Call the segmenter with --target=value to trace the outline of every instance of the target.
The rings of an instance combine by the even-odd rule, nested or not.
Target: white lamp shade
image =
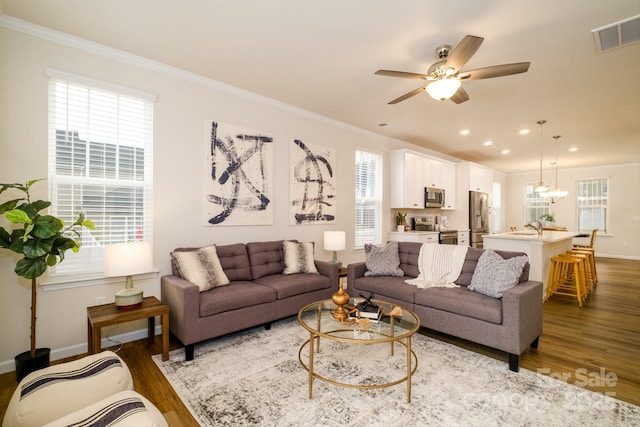
[[[340,251],[345,250],[346,246],[346,233],[343,231],[324,231],[324,249],[331,251]]]
[[[437,100],[445,100],[450,98],[457,92],[461,85],[461,81],[456,78],[441,78],[430,83],[425,89],[428,94],[433,98]]]
[[[149,242],[130,242],[124,243],[110,244],[106,246],[105,255],[105,277],[114,277],[127,276],[149,272],[153,269],[152,262],[152,250]]]

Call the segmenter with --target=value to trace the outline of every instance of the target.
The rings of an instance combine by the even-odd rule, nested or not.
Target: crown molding
[[[361,128],[279,101],[233,86],[172,66],[118,49],[113,48],[59,31],[0,13],[0,27],[19,32],[55,43],[128,64],[137,67],[172,77],[220,91],[271,107],[313,120],[325,123],[365,135],[371,138],[388,140],[402,143],[406,142]]]

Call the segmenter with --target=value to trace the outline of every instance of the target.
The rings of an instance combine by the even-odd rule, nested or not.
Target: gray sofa
[[[199,342],[262,324],[268,329],[273,321],[296,314],[303,307],[312,302],[328,298],[339,289],[338,264],[315,260],[315,264],[319,274],[311,273],[282,274],[284,266],[282,241],[268,241],[216,246],[217,255],[230,284],[201,292],[196,285],[179,277],[173,264],[173,274],[161,277],[161,300],[170,307],[170,330],[185,346],[185,360],[192,360],[194,356],[194,345]],[[175,251],[188,251],[196,248],[180,248]]]
[[[461,338],[500,350],[508,353],[509,368],[516,373],[519,369],[519,356],[530,346],[536,348],[542,329],[542,282],[528,280],[529,264],[526,264],[518,284],[504,292],[503,298],[494,298],[467,289],[481,254],[482,249],[468,248],[461,274],[455,282],[460,288],[420,288],[404,283],[407,279],[419,277],[418,260],[421,243],[409,242],[398,242],[400,266],[404,273],[403,277],[380,276],[376,277],[365,277],[366,262],[349,264],[347,268],[349,293],[353,296],[363,293],[366,297],[371,292],[379,299],[400,305],[413,311],[419,318],[423,327]],[[505,259],[524,254],[513,252],[495,251]]]

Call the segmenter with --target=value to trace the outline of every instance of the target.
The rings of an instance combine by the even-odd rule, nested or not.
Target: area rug
[[[194,361],[184,362],[184,350],[171,351],[169,361],[162,363],[160,355],[154,356],[155,362],[197,420],[204,426],[486,426],[498,425],[519,426],[571,426],[640,425],[640,407],[524,369],[517,374],[509,370],[506,361],[500,361],[418,334],[413,336],[412,347],[418,359],[418,367],[412,379],[411,402],[407,402],[406,382],[387,388],[363,390],[336,386],[316,379],[313,384],[313,397],[309,399],[308,373],[299,361],[299,348],[310,337],[294,317],[275,322],[270,330],[258,327],[196,345]],[[340,382],[378,384],[402,378],[406,370],[406,349],[397,344],[391,357],[389,344],[369,345],[353,345],[325,340],[321,341],[321,352],[315,358],[315,371]],[[302,360],[308,361],[308,345],[302,351]]]

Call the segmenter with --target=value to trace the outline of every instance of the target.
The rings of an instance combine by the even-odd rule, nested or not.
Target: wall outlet
[[[100,297],[96,297],[95,300],[96,304],[99,305],[105,304],[107,303],[106,298],[106,296],[98,296]]]

